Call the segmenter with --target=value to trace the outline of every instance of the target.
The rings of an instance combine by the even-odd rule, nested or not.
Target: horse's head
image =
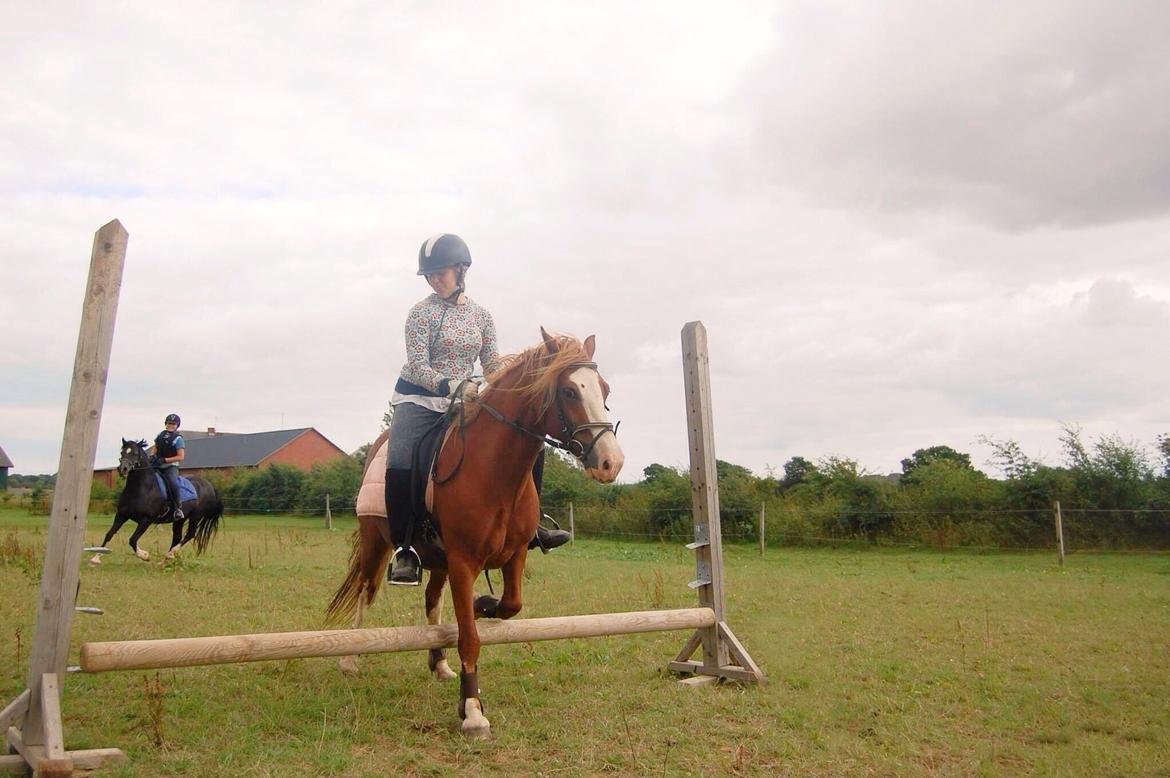
[[[555,372],[555,381],[551,383],[543,418],[544,432],[566,444],[567,450],[580,460],[589,476],[595,480],[606,483],[615,480],[624,463],[624,455],[616,437],[616,425],[610,422],[606,402],[611,390],[593,359],[595,348],[595,336],[589,335],[582,344],[574,339],[554,338],[541,327],[549,372]]]
[[[122,440],[121,452],[117,472],[125,479],[132,470],[147,466],[148,462],[146,451],[146,444],[145,440],[135,441]]]

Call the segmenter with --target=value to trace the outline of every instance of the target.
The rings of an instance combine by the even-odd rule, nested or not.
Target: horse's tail
[[[346,577],[334,595],[326,611],[326,624],[333,624],[352,618],[363,595],[363,589],[367,589],[367,602],[372,602],[380,586],[384,569],[384,563],[380,561],[375,572],[371,576],[363,563],[362,523],[359,516],[359,526],[353,534],[351,553],[349,559],[349,569]]]
[[[224,505],[216,489],[208,483],[208,492],[206,505],[202,504],[202,497],[199,504],[200,513],[193,538],[196,548],[197,555],[202,554],[206,549],[217,532],[219,527],[219,521],[223,514]]]

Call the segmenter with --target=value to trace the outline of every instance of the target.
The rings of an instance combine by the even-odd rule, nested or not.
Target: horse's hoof
[[[339,661],[339,668],[343,674],[350,675],[357,675],[359,668],[357,656],[342,656]]]
[[[451,669],[446,659],[441,659],[436,665],[434,669],[434,675],[437,680],[441,681],[454,680],[458,675]]]
[[[476,617],[495,618],[498,610],[499,603],[499,599],[488,595],[480,595],[475,598],[473,602],[473,609]]]
[[[90,565],[101,565],[101,560],[100,555],[95,554],[93,557],[88,560]]]
[[[173,550],[169,552],[168,552],[165,557],[166,560],[173,560],[176,558],[176,554]]]
[[[140,560],[145,561],[150,561],[150,553],[143,549],[138,549],[133,552]]]
[[[461,734],[470,739],[485,739],[490,737],[490,722],[481,712],[478,700],[468,699],[465,704],[465,715],[461,727]]]

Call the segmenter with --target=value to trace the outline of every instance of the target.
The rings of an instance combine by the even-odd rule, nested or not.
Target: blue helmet
[[[457,235],[446,233],[441,233],[430,238],[422,244],[419,251],[418,264],[418,275],[426,275],[448,267],[460,265],[470,265],[472,261],[469,249],[466,243]]]

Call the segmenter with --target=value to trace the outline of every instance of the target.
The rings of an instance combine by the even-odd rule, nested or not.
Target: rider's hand
[[[461,400],[465,402],[474,400],[478,397],[479,385],[472,379],[457,382],[452,380],[450,385],[451,389],[449,397],[452,401]]]

